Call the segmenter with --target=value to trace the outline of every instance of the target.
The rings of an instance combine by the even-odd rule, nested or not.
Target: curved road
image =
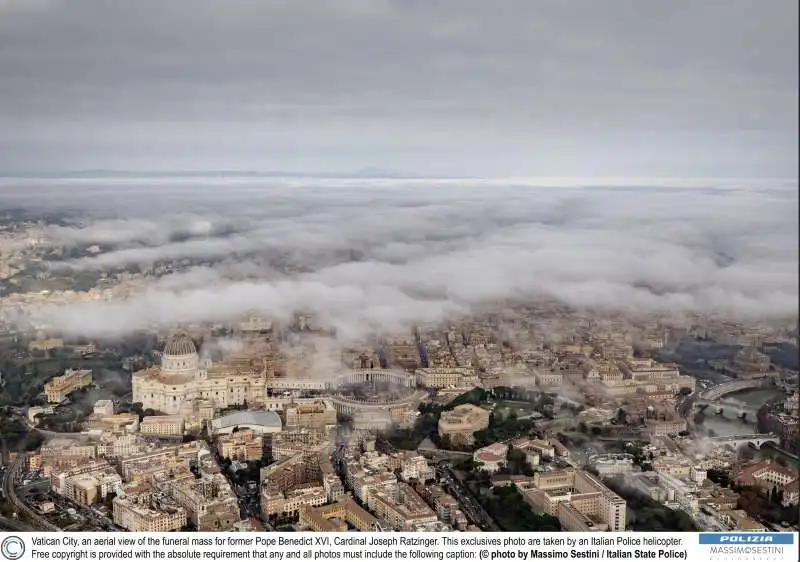
[[[19,521],[14,520],[10,519],[0,516],[0,531],[23,532],[34,532],[37,530],[34,528],[26,525]]]
[[[20,455],[11,465],[5,473],[2,485],[4,494],[7,500],[12,503],[17,510],[25,515],[31,522],[32,526],[38,530],[49,531],[60,531],[60,528],[50,523],[29,507],[16,495],[16,479],[23,468],[23,463],[27,460],[24,455]]]
[[[49,439],[54,438],[77,438],[82,436],[84,437],[87,435],[84,433],[63,433],[46,430],[39,428],[30,426],[31,430],[34,430],[44,436],[44,437]]]
[[[17,419],[22,423],[31,431],[37,432],[47,438],[55,438],[59,437],[70,438],[74,438],[87,435],[80,432],[66,433],[57,432],[44,429],[31,424],[25,415],[19,412],[15,412],[14,414]]]

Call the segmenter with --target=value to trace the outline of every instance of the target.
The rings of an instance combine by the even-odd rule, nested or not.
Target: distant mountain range
[[[98,170],[75,170],[59,172],[19,173],[0,173],[0,177],[31,178],[42,178],[46,179],[57,178],[174,178],[225,177],[252,177],[277,178],[281,177],[304,178],[341,179],[363,178],[386,179],[436,179],[429,176],[423,176],[394,171],[375,167],[367,167],[354,172],[328,173],[318,172],[230,170],[184,171],[141,171],[96,169]]]

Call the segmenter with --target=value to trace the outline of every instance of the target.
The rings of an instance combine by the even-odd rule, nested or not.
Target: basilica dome
[[[171,338],[164,349],[161,361],[161,370],[163,374],[191,378],[195,377],[199,369],[199,356],[195,345],[191,338],[184,334],[177,334]]]
[[[182,357],[192,355],[197,353],[197,350],[193,340],[184,334],[179,334],[170,339],[163,352],[164,356]]]

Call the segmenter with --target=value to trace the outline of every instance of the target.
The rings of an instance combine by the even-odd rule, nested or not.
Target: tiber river
[[[719,404],[724,410],[723,415],[715,415],[716,406],[710,406],[706,409],[704,423],[696,428],[698,432],[711,430],[718,436],[725,436],[758,433],[755,412],[769,400],[782,399],[785,395],[780,391],[763,389],[765,390],[749,390],[723,397],[724,404]],[[800,463],[788,457],[773,449],[767,447],[757,453],[756,457],[782,457],[787,460],[790,465],[798,466]],[[737,404],[749,409],[746,423],[737,418],[739,411],[736,407]]]

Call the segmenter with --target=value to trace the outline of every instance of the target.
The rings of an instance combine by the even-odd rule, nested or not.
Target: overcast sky
[[[589,175],[789,177],[798,174],[798,0],[496,0],[347,0],[307,2],[303,0],[151,0],[122,1],[0,0],[0,171],[8,173],[88,169],[175,170],[233,169],[339,172],[377,167],[420,175],[487,176]]]

